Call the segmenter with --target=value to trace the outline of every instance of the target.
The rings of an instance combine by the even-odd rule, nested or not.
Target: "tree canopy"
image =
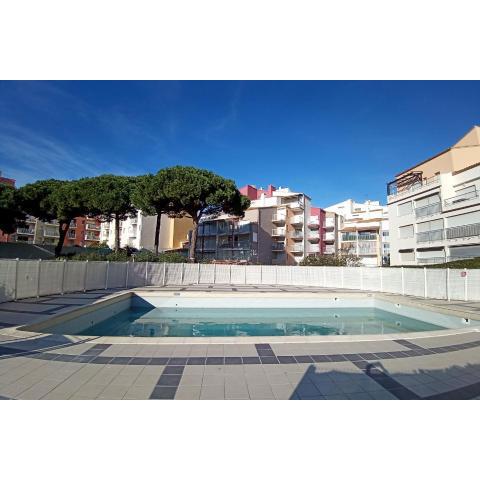
[[[137,210],[132,201],[132,194],[135,184],[135,177],[108,175],[89,178],[84,181],[84,185],[87,195],[88,214],[99,218],[103,221],[115,220],[115,249],[118,251],[120,247],[119,226],[120,221],[133,217],[137,214]]]
[[[18,202],[15,187],[8,185],[0,184],[0,230],[7,234],[14,233],[18,225],[19,227],[25,219],[25,215]]]

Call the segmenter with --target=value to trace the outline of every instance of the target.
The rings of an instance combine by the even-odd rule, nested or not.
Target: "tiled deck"
[[[404,340],[382,340],[347,342],[243,343],[189,343],[151,344],[137,338],[134,343],[100,343],[103,339],[93,338],[88,339],[12,331],[10,327],[33,323],[50,315],[88,304],[113,292],[101,290],[92,292],[53,296],[0,304],[0,399],[394,399],[467,399],[480,397],[480,332],[435,336]],[[329,292],[328,289],[300,287],[250,286],[193,286],[165,287],[161,290],[239,291]],[[454,308],[461,308],[473,313],[480,312],[479,304],[455,302]],[[432,301],[432,305],[447,305],[447,301]]]

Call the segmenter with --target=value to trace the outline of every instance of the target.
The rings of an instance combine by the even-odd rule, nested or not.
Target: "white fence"
[[[47,295],[100,289],[148,286],[206,284],[255,285],[292,285],[355,289],[443,299],[480,301],[480,270],[405,268],[327,267],[269,266],[250,265],[246,266],[205,264],[174,264],[139,262],[96,262],[21,260],[0,260],[0,302]]]

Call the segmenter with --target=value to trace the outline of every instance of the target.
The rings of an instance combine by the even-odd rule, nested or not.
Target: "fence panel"
[[[342,275],[341,268],[337,267],[323,267],[325,272],[325,286],[332,288],[342,288]]]
[[[108,268],[108,288],[124,288],[126,284],[126,274],[127,262],[110,262]]]
[[[447,274],[446,269],[426,269],[427,293],[427,298],[447,299]]]
[[[394,268],[382,267],[382,276],[383,292],[389,293],[402,294],[402,268]]]
[[[425,283],[424,270],[416,268],[404,268],[404,278],[405,294],[408,295],[423,297],[425,293]]]
[[[292,267],[288,266],[277,266],[277,284],[280,285],[292,285]]]
[[[217,264],[215,269],[215,284],[230,284],[230,265],[225,265]]]
[[[261,270],[261,266],[253,265],[249,265],[247,266],[246,267],[246,283],[250,285],[258,285],[262,283],[261,278],[262,273]]]
[[[165,285],[182,285],[182,274],[183,264],[179,263],[174,263],[172,264],[167,264],[166,268]]]
[[[362,267],[340,267],[340,277],[343,272],[343,280],[341,277],[339,287],[353,289],[362,289],[362,279],[363,271]]]
[[[265,265],[261,267],[262,273],[261,277],[262,281],[262,284],[267,285],[275,285],[277,281],[276,270],[277,267],[273,266]]]
[[[455,300],[465,300],[465,288],[466,276],[464,270],[458,269],[449,269],[448,292],[450,299]]]
[[[64,282],[64,292],[74,292],[83,291],[85,284],[85,262],[81,261],[67,261],[65,265]]]
[[[127,277],[129,287],[137,287],[145,285],[145,274],[147,262],[128,262],[127,269],[128,267],[128,279]]]
[[[164,274],[166,267],[166,263],[153,263],[149,262],[148,269],[148,285],[157,286],[162,286],[164,279]]]
[[[100,261],[89,261],[87,266],[86,283],[86,290],[100,289],[104,289],[106,283],[107,263]]]
[[[468,270],[466,277],[467,287],[467,299],[470,301],[480,301],[480,270],[477,269],[473,270]]]
[[[231,268],[231,283],[234,284],[245,284],[246,278],[246,266],[244,265],[232,265]]]
[[[204,283],[210,284],[214,284],[215,270],[216,265],[208,264],[201,264],[200,273],[200,279],[199,283],[206,284]]]
[[[196,284],[198,283],[199,275],[199,264],[192,264],[186,263],[185,265],[184,263],[183,284],[186,285],[192,284]]]
[[[15,286],[16,268],[17,260],[0,260],[0,302],[4,302],[14,300],[15,296]]]
[[[319,286],[319,287],[323,286],[323,280],[324,278],[323,273],[323,269],[324,268],[320,267],[310,266],[312,267],[303,267],[308,269],[309,284],[313,286]]]
[[[39,294],[40,296],[45,295],[58,294],[62,292],[62,283],[64,271],[62,270],[65,268],[66,262],[60,261],[42,261],[40,264],[40,271]]]
[[[362,284],[364,290],[377,291],[381,291],[381,268],[370,268],[366,267],[362,269]]]

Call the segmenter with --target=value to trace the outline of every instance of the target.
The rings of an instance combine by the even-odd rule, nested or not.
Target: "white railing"
[[[316,267],[255,265],[175,264],[144,262],[95,262],[24,260],[7,260],[0,260],[0,302],[19,300],[25,298],[81,291],[107,289],[120,289],[149,286],[210,284],[285,285],[296,285],[333,288],[345,288],[366,291],[381,292],[429,298],[480,301],[480,270],[376,267]]]
[[[286,230],[285,228],[274,228],[276,229],[272,229],[272,236],[285,236]]]
[[[399,191],[395,193],[391,194],[387,196],[387,202],[393,201],[408,195],[412,193],[416,192],[420,193],[420,191],[427,187],[429,188],[440,183],[440,176],[436,175],[429,178],[425,179]]]
[[[290,223],[293,224],[303,224],[303,220],[304,220],[302,215],[296,215],[292,217]]]

